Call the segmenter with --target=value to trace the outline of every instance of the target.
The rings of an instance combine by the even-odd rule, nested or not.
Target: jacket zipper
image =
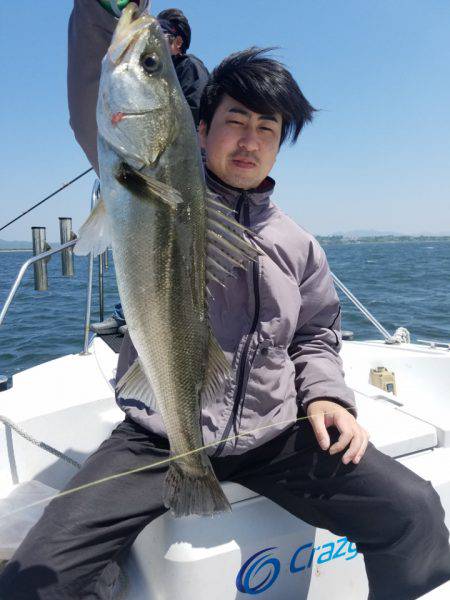
[[[258,325],[260,308],[260,300],[258,280],[259,272],[259,261],[257,257],[252,266],[254,301],[255,310],[251,327],[246,339],[238,367],[238,376],[233,405],[233,410],[222,435],[221,442],[218,446],[213,456],[216,457],[222,452],[226,442],[224,440],[229,436],[232,426],[237,431],[236,423],[239,407],[245,397],[246,387],[244,387],[246,366],[248,354],[251,342]],[[249,205],[248,201],[244,203],[246,196],[245,191],[239,198],[236,209],[236,220],[239,222],[243,206],[244,208],[244,226],[250,227],[250,222]]]

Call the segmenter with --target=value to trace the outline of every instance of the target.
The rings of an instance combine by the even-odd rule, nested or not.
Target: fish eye
[[[160,67],[160,63],[157,56],[154,54],[147,54],[142,57],[141,62],[143,68],[147,73],[152,74],[156,73]]]

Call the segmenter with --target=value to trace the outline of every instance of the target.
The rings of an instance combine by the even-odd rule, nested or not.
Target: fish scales
[[[102,199],[80,231],[75,253],[100,252],[108,245],[112,246],[119,292],[130,335],[139,357],[117,385],[117,395],[144,403],[162,416],[174,458],[170,464],[165,483],[164,502],[175,516],[195,514],[208,515],[228,510],[230,506],[214,473],[208,456],[202,448],[201,419],[201,404],[214,401],[214,395],[229,373],[229,365],[213,336],[208,322],[206,292],[208,273],[218,279],[239,264],[251,259],[254,247],[243,240],[241,231],[236,231],[216,200],[208,199],[196,132],[191,113],[178,82],[166,41],[157,21],[148,15],[138,16],[131,2],[123,11],[109,50],[103,61],[97,111],[99,162]],[[216,222],[215,265],[221,270],[214,272],[213,262],[207,263],[207,232]],[[238,243],[233,249],[234,258],[228,257],[233,238]],[[216,220],[207,221],[211,210]]]

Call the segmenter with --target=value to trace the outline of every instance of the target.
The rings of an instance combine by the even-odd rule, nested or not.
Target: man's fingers
[[[330,449],[330,454],[335,454],[340,452],[344,450],[349,444],[354,436],[355,432],[351,429],[347,429],[342,432],[337,442],[332,445]]]
[[[342,463],[346,464],[355,459],[362,446],[364,439],[362,432],[356,432],[354,435],[349,447],[342,458]]]
[[[325,417],[323,412],[319,412],[315,413],[311,410],[310,417],[310,421],[315,435],[318,442],[320,446],[323,450],[327,450],[330,444],[330,440],[325,424]]]
[[[363,442],[354,459],[353,460],[354,464],[358,464],[359,463],[367,448],[369,441],[369,434],[364,430],[364,436]]]
[[[346,410],[341,408],[337,408],[335,404],[326,400],[321,400],[314,402],[308,406],[307,413],[316,438],[320,446],[324,450],[328,449],[331,455],[346,451],[342,458],[343,463],[348,464],[351,460],[356,464],[360,461],[366,450],[368,445],[369,435],[357,422],[354,416]],[[339,430],[340,434],[339,439],[330,448],[330,439],[327,430],[329,426],[334,426]]]
[[[351,442],[356,438],[353,444],[352,450],[357,451],[360,447],[362,443],[362,428],[360,428],[353,416],[347,412],[341,411],[334,416],[334,423],[341,435],[336,443],[331,446],[330,450],[330,454],[335,454],[344,451]]]

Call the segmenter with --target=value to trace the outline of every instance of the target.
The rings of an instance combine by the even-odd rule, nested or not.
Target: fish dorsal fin
[[[226,381],[229,377],[231,372],[231,367],[229,363],[211,330],[210,329],[209,335],[208,352],[207,365],[204,384],[201,393],[201,405],[205,407],[209,407],[214,405]]]
[[[126,163],[122,163],[119,168],[116,177],[118,182],[132,193],[144,199],[151,199],[156,196],[166,204],[174,211],[179,204],[183,203],[183,199],[180,193],[174,188],[148,175],[134,169]]]
[[[207,283],[214,281],[226,286],[225,279],[232,274],[233,268],[241,268],[246,269],[250,263],[263,253],[255,244],[256,235],[250,230],[239,223],[231,216],[234,212],[218,200],[217,196],[208,192],[207,197],[207,242],[206,273]],[[251,239],[251,244],[244,236],[246,235]]]
[[[116,394],[118,399],[127,400],[131,399],[141,402],[150,409],[157,412],[158,411],[155,394],[140,364],[139,358],[137,358],[122,377],[116,385]]]
[[[103,199],[100,199],[94,207],[86,221],[80,228],[77,241],[74,247],[74,253],[77,255],[85,255],[92,252],[95,256],[105,251],[111,244],[111,237],[109,220]]]

